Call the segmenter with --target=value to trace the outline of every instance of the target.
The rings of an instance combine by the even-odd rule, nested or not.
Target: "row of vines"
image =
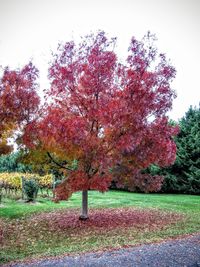
[[[49,195],[50,191],[53,189],[55,181],[53,175],[49,174],[47,175],[41,176],[37,174],[25,173],[18,173],[20,172],[13,173],[3,172],[5,173],[0,173],[0,191],[1,195],[5,195],[6,196],[23,194],[23,185],[25,181],[30,180],[34,180],[37,184],[41,194],[43,195],[45,194]]]

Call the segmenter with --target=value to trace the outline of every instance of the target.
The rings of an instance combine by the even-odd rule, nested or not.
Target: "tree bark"
[[[24,177],[22,175],[21,179],[22,187],[22,200],[24,200]]]
[[[81,220],[87,220],[88,218],[88,192],[87,190],[83,190],[82,193],[82,209],[81,214],[79,218]]]

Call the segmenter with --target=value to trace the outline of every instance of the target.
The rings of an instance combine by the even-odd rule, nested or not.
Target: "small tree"
[[[51,87],[46,94],[47,102],[43,111],[43,115],[31,124],[27,125],[23,140],[29,149],[46,151],[51,159],[59,164],[61,168],[65,169],[66,178],[56,189],[56,199],[67,199],[75,191],[83,190],[82,213],[81,218],[88,219],[87,190],[92,189],[103,192],[107,190],[112,180],[111,168],[117,164],[127,163],[132,174],[128,179],[140,179],[141,170],[153,163],[163,166],[173,163],[175,159],[176,147],[171,137],[177,133],[177,127],[170,126],[165,115],[172,105],[175,94],[170,87],[170,82],[175,76],[175,70],[167,61],[163,54],[158,54],[154,44],[155,37],[148,33],[141,42],[132,37],[128,52],[128,56],[125,64],[120,63],[114,51],[117,38],[108,39],[104,32],[98,32],[97,35],[86,36],[80,44],[76,46],[73,41],[59,47],[49,68],[49,76],[51,83]],[[75,158],[78,163],[76,169],[71,168],[71,163]]]

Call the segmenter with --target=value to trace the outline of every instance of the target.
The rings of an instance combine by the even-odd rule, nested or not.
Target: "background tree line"
[[[196,194],[200,194],[200,106],[194,108],[190,107],[183,118],[179,121],[180,130],[179,134],[175,137],[175,141],[177,146],[177,155],[176,160],[174,164],[166,168],[154,168],[154,172],[164,175],[165,179],[161,190],[167,193],[181,193]]]

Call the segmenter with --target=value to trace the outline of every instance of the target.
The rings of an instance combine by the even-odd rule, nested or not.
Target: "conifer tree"
[[[165,176],[165,181],[162,189],[167,192],[174,192],[196,194],[200,194],[200,106],[194,108],[191,106],[179,123],[180,125],[180,130],[179,134],[175,137],[175,141],[177,146],[177,157],[175,163],[170,167],[164,169],[156,172],[162,172]]]

